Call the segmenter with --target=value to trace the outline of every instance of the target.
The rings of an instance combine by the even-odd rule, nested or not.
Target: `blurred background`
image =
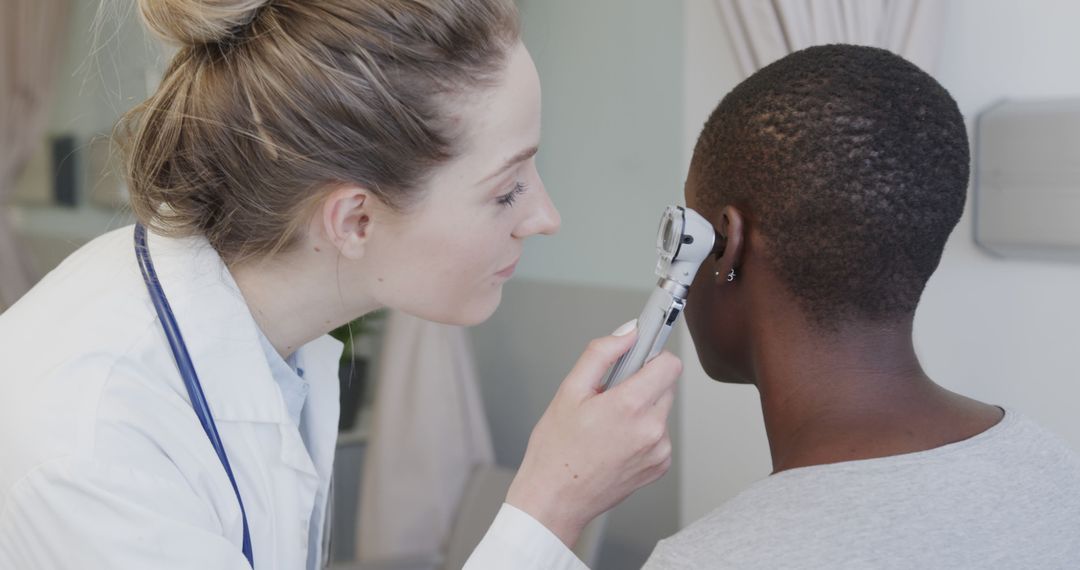
[[[750,72],[791,51],[815,43],[866,43],[896,50],[932,73],[955,97],[975,136],[976,117],[1002,101],[1079,101],[1080,3],[1064,0],[946,0],[845,2],[841,1],[777,2],[746,0],[520,0],[526,41],[541,75],[544,98],[543,138],[538,166],[564,222],[559,235],[532,240],[494,318],[465,332],[496,464],[511,470],[520,463],[532,427],[587,342],[637,315],[653,283],[655,227],[664,205],[682,202],[682,187],[693,144],[704,120],[722,96]],[[22,74],[0,74],[0,134],[0,311],[81,244],[106,231],[132,222],[107,136],[120,115],[155,89],[169,54],[145,33],[130,2],[107,0],[3,0],[43,6],[39,33],[18,35]],[[1053,235],[1022,249],[994,248],[992,215],[979,216],[974,185],[967,209],[925,294],[916,319],[915,343],[928,373],[947,388],[1022,412],[1062,435],[1080,452],[1080,423],[1076,412],[1080,391],[1080,264],[1080,245]],[[640,566],[657,541],[698,518],[771,470],[757,395],[752,388],[716,384],[702,373],[689,338],[681,328],[668,345],[687,365],[671,424],[677,457],[670,474],[613,509],[583,555],[600,570]],[[335,559],[344,562],[358,556],[365,451],[370,443],[386,319],[372,318],[355,328],[343,359],[344,412],[336,478]],[[1080,186],[1056,188],[1067,218],[1080,224]],[[1080,160],[1080,143],[1047,131],[1045,144]],[[10,51],[16,9],[0,11]],[[1060,164],[1077,179],[1075,162]]]

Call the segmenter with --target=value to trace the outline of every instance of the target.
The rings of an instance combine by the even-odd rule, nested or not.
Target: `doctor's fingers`
[[[564,382],[563,387],[574,391],[580,395],[595,395],[600,388],[604,376],[617,360],[633,346],[638,332],[634,330],[621,336],[608,336],[595,339],[590,342]]]
[[[650,410],[665,394],[674,390],[675,383],[682,371],[682,363],[680,359],[668,351],[664,351],[648,363],[639,371],[619,384],[609,391],[610,395],[624,400],[626,404],[640,411]]]

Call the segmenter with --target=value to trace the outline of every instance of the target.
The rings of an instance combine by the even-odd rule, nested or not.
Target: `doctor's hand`
[[[617,504],[638,489],[656,480],[666,473],[671,463],[671,445],[666,422],[674,399],[675,382],[682,370],[681,361],[669,352],[663,352],[636,373],[606,392],[601,392],[601,384],[606,373],[619,357],[633,346],[637,330],[619,336],[614,335],[593,340],[558,390],[553,400],[532,432],[522,464],[509,490],[506,502],[530,515],[556,534],[569,547],[573,547],[584,527],[594,518]],[[626,326],[615,333],[625,332]]]

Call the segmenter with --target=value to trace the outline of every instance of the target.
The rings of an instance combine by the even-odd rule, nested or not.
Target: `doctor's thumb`
[[[611,335],[618,337],[624,336],[636,330],[638,320],[636,318],[624,324],[615,330]]]

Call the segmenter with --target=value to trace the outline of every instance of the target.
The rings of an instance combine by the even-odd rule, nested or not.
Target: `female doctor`
[[[530,235],[555,233],[560,221],[533,163],[540,134],[540,88],[532,60],[521,42],[513,0],[139,0],[143,19],[155,33],[179,46],[157,92],[125,119],[127,179],[139,225],[109,233],[79,250],[0,318],[4,370],[0,384],[0,568],[311,569],[325,565],[329,487],[338,419],[337,362],[342,347],[325,333],[380,306],[445,323],[471,326],[490,317]],[[605,369],[633,343],[632,325],[590,343],[533,432],[523,462],[499,515],[465,568],[582,568],[568,548],[588,521],[663,474],[671,461],[665,425],[681,364],[667,353],[610,392],[596,390]]]

